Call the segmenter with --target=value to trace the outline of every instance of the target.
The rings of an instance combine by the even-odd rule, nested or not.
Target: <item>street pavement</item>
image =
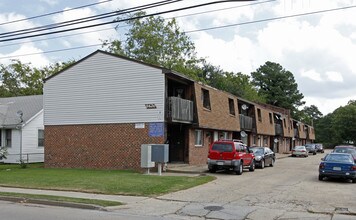
[[[256,169],[254,173],[247,170],[240,176],[230,172],[219,172],[214,175],[217,179],[201,186],[153,198],[147,197],[140,197],[105,195],[71,192],[40,190],[34,190],[0,187],[0,191],[43,194],[108,200],[124,202],[125,205],[107,208],[107,212],[98,212],[109,215],[116,213],[121,216],[146,219],[244,219],[248,220],[257,219],[312,219],[331,220],[356,219],[356,203],[355,184],[343,181],[318,181],[318,166],[323,153],[315,156],[311,155],[307,158],[295,158],[280,156],[274,167],[267,167],[263,169]],[[191,172],[185,175],[212,175],[207,173],[199,174]],[[163,175],[178,175],[170,173],[163,173]],[[92,215],[93,219],[99,219]]]

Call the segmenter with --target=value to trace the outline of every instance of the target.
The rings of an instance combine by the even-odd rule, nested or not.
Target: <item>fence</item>
[[[0,160],[0,162],[7,163],[21,163],[20,159],[22,159],[22,162],[27,163],[33,163],[44,162],[44,153],[23,153],[21,158],[21,154],[8,154],[6,159]]]

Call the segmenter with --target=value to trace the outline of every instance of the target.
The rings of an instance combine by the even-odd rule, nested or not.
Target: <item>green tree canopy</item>
[[[109,41],[105,41],[103,45],[110,52],[126,55],[126,56],[152,64],[160,65],[166,68],[178,71],[184,67],[189,66],[193,66],[201,62],[201,60],[197,59],[194,44],[186,34],[182,32],[177,24],[175,19],[166,20],[162,17],[158,16],[152,16],[140,19],[133,19],[126,22],[130,27],[125,35],[125,39],[123,41],[117,40]],[[144,16],[146,12],[138,12],[130,17],[137,17]]]
[[[334,133],[333,137],[335,142],[339,143],[348,144],[356,144],[356,104],[353,102],[348,102],[351,103],[347,105],[339,108],[334,111],[332,121],[333,133]]]
[[[313,105],[309,106],[305,106],[300,112],[300,120],[310,125],[311,125],[315,124],[313,123],[320,119],[323,115],[319,110],[317,106]]]
[[[296,113],[299,107],[306,103],[301,100],[304,98],[303,94],[299,92],[297,83],[295,81],[293,74],[289,71],[285,70],[280,64],[267,61],[264,65],[259,67],[256,71],[251,73],[252,78],[252,82],[256,87],[260,96],[265,97],[267,103],[273,105],[291,110],[293,118]]]
[[[43,93],[43,79],[59,71],[75,61],[71,61],[64,63],[57,63],[41,68],[35,68],[30,65],[32,64],[25,64],[18,60],[14,60],[8,65],[0,64],[0,97],[26,96],[27,95],[38,95]]]

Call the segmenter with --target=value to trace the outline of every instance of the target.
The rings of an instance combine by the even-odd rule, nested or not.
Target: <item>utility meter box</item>
[[[169,145],[167,144],[152,144],[152,151],[151,160],[158,163],[167,163],[169,159]]]
[[[155,166],[155,162],[152,162],[151,158],[152,152],[152,145],[148,144],[142,144],[141,147],[141,167],[144,168],[151,168]]]

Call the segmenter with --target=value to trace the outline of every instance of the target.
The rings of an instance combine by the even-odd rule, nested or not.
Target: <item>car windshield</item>
[[[356,150],[351,148],[336,148],[335,147],[334,152],[341,153],[348,153],[354,155],[356,155]]]
[[[232,152],[233,150],[233,148],[231,144],[229,143],[214,143],[212,147],[212,150],[216,151],[225,152]]]
[[[298,150],[302,150],[306,148],[303,146],[296,146],[295,149]]]
[[[352,163],[353,160],[352,159],[350,155],[340,154],[329,154],[325,159],[325,161],[332,162],[343,162]]]
[[[250,148],[253,152],[254,154],[259,156],[264,154],[264,149],[262,148]]]

